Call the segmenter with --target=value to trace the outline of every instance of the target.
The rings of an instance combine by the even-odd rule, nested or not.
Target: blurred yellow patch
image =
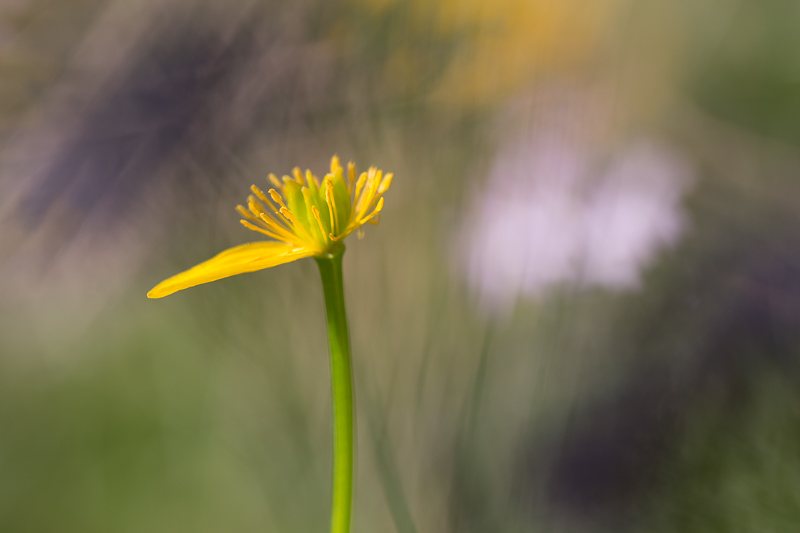
[[[453,43],[443,63],[444,70],[436,73],[438,79],[430,89],[430,97],[439,102],[456,105],[479,106],[510,95],[542,74],[570,68],[591,57],[601,44],[621,0],[495,0],[490,2],[477,0],[442,0],[435,2],[420,0],[351,0],[358,6],[380,16],[393,17],[398,20],[386,22],[408,26],[409,32],[396,32],[396,36],[406,40],[389,43],[387,47],[391,50],[384,64],[385,74],[392,84],[400,84],[412,90],[422,86],[420,79],[431,75],[421,66],[434,60],[424,56],[427,48],[409,41],[424,35],[434,43],[447,39]],[[436,70],[436,65],[427,64],[428,68]]]

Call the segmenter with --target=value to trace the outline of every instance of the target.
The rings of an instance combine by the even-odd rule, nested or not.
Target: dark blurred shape
[[[172,13],[157,22],[149,35],[142,36],[147,44],[140,48],[111,83],[100,88],[89,107],[80,117],[78,129],[69,135],[53,157],[39,184],[27,197],[22,206],[30,223],[40,220],[39,214],[50,210],[57,202],[66,201],[72,209],[85,213],[98,209],[108,217],[131,206],[150,182],[161,177],[163,168],[187,152],[201,163],[208,158],[215,139],[206,137],[206,128],[232,80],[253,51],[252,25],[240,28],[232,38],[225,38],[209,24],[201,24],[178,13]]]
[[[545,499],[557,514],[616,527],[631,526],[641,519],[647,506],[659,498],[665,476],[673,467],[692,421],[710,405],[718,407],[712,414],[724,427],[726,419],[734,424],[757,399],[759,385],[774,374],[796,391],[800,380],[800,239],[794,230],[797,215],[776,206],[757,206],[764,216],[749,218],[737,214],[733,203],[720,212],[709,209],[695,214],[702,229],[680,247],[675,256],[650,277],[649,291],[626,302],[633,313],[648,310],[640,317],[629,316],[630,332],[615,338],[615,345],[598,348],[628,354],[634,366],[616,390],[577,406],[563,434],[548,444],[532,444],[522,461],[529,476],[520,486],[523,494],[538,494],[539,478],[546,470]],[[547,456],[554,459],[550,467],[541,463]],[[751,203],[746,197],[738,197],[739,205]]]
[[[641,372],[632,378],[628,390],[621,391],[618,396],[593,405],[584,412],[577,413],[553,451],[555,461],[550,474],[546,496],[550,502],[571,516],[618,519],[618,515],[627,511],[657,480],[657,475],[671,435],[675,435],[678,409],[672,402],[672,394],[659,377],[660,371],[654,369]]]
[[[227,179],[252,172],[253,148],[266,138],[286,143],[292,132],[303,131],[313,117],[321,117],[337,98],[337,91],[330,90],[333,73],[331,55],[310,43],[318,37],[303,23],[311,14],[304,2],[274,13],[268,4],[243,5],[225,12],[191,5],[146,10],[137,15],[147,21],[142,31],[132,33],[115,62],[98,67],[69,69],[60,84],[79,96],[77,106],[74,98],[59,98],[56,84],[39,105],[49,110],[41,127],[32,131],[18,150],[25,159],[45,137],[55,137],[54,147],[36,155],[39,170],[23,169],[29,173],[17,211],[29,226],[41,225],[49,213],[57,214],[57,223],[47,222],[63,237],[78,228],[99,229],[118,221],[149,191],[179,189],[183,200],[205,202],[218,195]],[[80,225],[89,215],[98,219],[88,227]],[[102,45],[104,38],[96,38],[95,48]]]

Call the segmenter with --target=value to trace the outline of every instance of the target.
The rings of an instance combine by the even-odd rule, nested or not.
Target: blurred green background
[[[800,523],[800,32],[800,4],[792,0],[721,0],[638,2],[627,0],[441,0],[246,1],[229,4],[202,1],[8,0],[0,9],[0,532],[315,532],[327,528],[330,458],[328,366],[321,292],[313,262],[307,261],[206,285],[161,301],[145,300],[154,283],[233,244],[253,240],[232,209],[268,172],[285,173],[296,165],[322,172],[332,154],[396,172],[381,223],[347,245],[345,280],[355,359],[359,457],[353,530],[357,532],[794,532]]]

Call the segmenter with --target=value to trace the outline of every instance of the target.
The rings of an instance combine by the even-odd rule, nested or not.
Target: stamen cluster
[[[279,241],[295,246],[313,250],[315,254],[324,254],[336,243],[358,229],[368,222],[375,224],[384,205],[383,195],[390,187],[393,177],[392,173],[383,174],[382,170],[372,167],[359,175],[353,162],[347,163],[347,177],[338,157],[333,155],[329,171],[321,181],[308,169],[304,173],[297,167],[293,169],[292,176],[285,175],[281,180],[274,174],[269,174],[268,179],[272,186],[265,192],[255,184],[251,186],[251,194],[247,200],[247,206],[238,205],[236,209],[243,216],[241,223],[247,228]]]

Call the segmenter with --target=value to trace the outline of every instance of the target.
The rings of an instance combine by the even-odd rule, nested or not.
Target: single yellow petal
[[[148,292],[148,298],[161,298],[187,288],[248,272],[252,272],[276,266],[314,255],[314,251],[307,248],[299,247],[280,242],[266,241],[239,245],[226,250],[206,261],[161,282]]]

